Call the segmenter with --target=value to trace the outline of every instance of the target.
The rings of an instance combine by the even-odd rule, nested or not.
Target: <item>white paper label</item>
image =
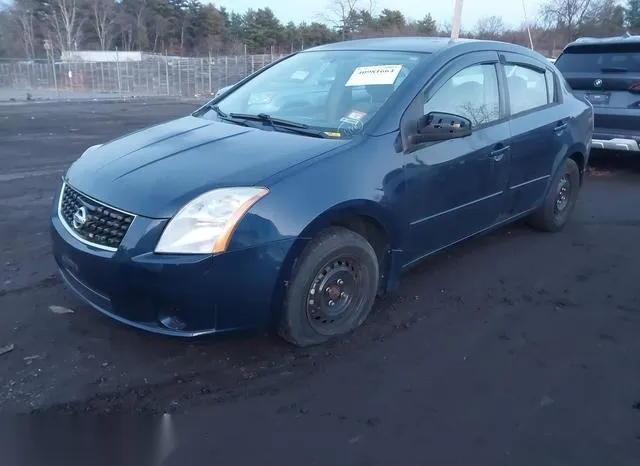
[[[291,75],[291,79],[296,80],[305,80],[309,74],[309,72],[302,70],[298,70]]]
[[[376,65],[378,66],[357,67],[350,77],[345,86],[350,87],[354,86],[375,85],[388,85],[393,84],[402,68],[402,65]]]

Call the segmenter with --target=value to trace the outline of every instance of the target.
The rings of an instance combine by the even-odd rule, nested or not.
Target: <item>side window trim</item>
[[[481,52],[472,52],[456,57],[440,67],[436,74],[424,84],[416,98],[422,98],[428,90],[430,96],[452,77],[464,69],[470,66],[494,63],[498,63],[498,54],[494,51],[485,51]]]
[[[502,86],[502,82],[500,74],[499,61],[496,53],[494,58],[479,59],[460,63],[455,66],[447,67],[443,67],[442,71],[424,87],[419,96],[423,98],[423,105],[434,97],[443,87],[447,82],[463,71],[472,67],[480,67],[486,65],[491,65],[495,73],[495,82],[498,95],[498,118],[482,124],[475,126],[476,129],[482,129],[497,124],[503,123],[506,119],[508,115],[505,98],[505,92]]]
[[[518,117],[530,114],[531,113],[553,107],[562,103],[558,95],[558,85],[555,74],[552,70],[546,67],[538,67],[530,64],[524,61],[516,60],[512,60],[506,61],[501,54],[500,66],[504,80],[504,90],[507,95],[507,113],[509,117]],[[515,113],[511,113],[511,94],[509,88],[506,67],[515,66],[531,70],[543,74],[544,78],[547,95],[547,102],[546,104]],[[550,102],[548,100],[548,89],[547,78],[549,71],[554,79],[554,100]]]
[[[554,69],[546,63],[540,63],[539,61],[520,53],[510,52],[498,52],[501,69],[502,68],[505,79],[504,86],[504,90],[507,95],[507,112],[508,116],[514,116],[510,110],[510,95],[506,79],[506,66],[512,65],[530,69],[545,74],[545,84],[547,79],[547,73],[550,73],[553,78],[554,98],[555,99],[545,105],[514,114],[517,116],[525,115],[535,111],[546,109],[563,103],[560,79]]]
[[[550,104],[555,103],[557,100],[555,77],[553,73],[548,69],[544,73],[545,78],[545,82],[547,89],[547,103]]]
[[[417,119],[423,115],[424,103],[424,97],[427,92],[431,93],[435,90],[440,87],[451,77],[462,69],[475,64],[487,64],[492,63],[498,66],[498,53],[495,49],[488,51],[478,51],[468,52],[459,56],[453,57],[444,63],[440,64],[437,71],[427,79],[426,77],[423,83],[404,110],[400,119],[400,131],[402,142],[403,151],[410,151],[415,150],[408,141],[408,137],[417,121]],[[504,123],[507,118],[507,108],[504,106],[504,112],[501,119],[490,123],[493,125]],[[499,87],[499,92],[501,96],[501,102],[504,102],[505,93],[504,88]]]

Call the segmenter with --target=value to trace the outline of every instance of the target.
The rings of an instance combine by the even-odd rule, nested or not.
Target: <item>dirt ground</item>
[[[516,224],[433,257],[404,277],[398,293],[380,302],[365,326],[349,337],[325,346],[302,350],[265,335],[238,335],[187,343],[153,336],[122,327],[82,304],[62,285],[49,250],[48,219],[54,187],[67,166],[88,146],[153,123],[180,116],[196,108],[194,103],[139,101],[134,103],[76,102],[0,106],[0,347],[13,344],[13,349],[0,356],[0,413],[171,413],[178,439],[163,464],[198,464],[214,458],[223,464],[389,465],[393,464],[536,465],[637,465],[640,454],[640,230],[640,161],[596,160],[587,179],[571,224],[559,234],[542,234]],[[61,306],[74,312],[55,314],[50,306]]]

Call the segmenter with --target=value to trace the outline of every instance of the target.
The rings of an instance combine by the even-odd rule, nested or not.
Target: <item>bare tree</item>
[[[115,13],[114,2],[110,0],[91,0],[91,7],[93,24],[99,43],[101,50],[109,50],[112,40],[112,33],[115,17]]]
[[[61,51],[71,50],[77,47],[81,32],[84,19],[80,15],[80,0],[53,0],[51,4],[51,11],[49,18],[58,46]]]
[[[153,19],[154,21],[154,35],[152,51],[156,52],[161,51],[165,49],[164,40],[163,43],[159,43],[162,37],[166,37],[167,34],[170,29],[170,25],[168,19],[158,14],[156,14]]]
[[[484,17],[478,20],[474,31],[476,36],[481,39],[495,40],[501,37],[505,33],[506,29],[505,25],[501,17],[497,16],[487,16],[489,17]]]
[[[326,13],[320,15],[321,19],[327,22],[340,32],[342,40],[346,39],[348,34],[352,32],[356,25],[357,21],[357,13],[360,6],[361,0],[331,0],[326,9]],[[375,7],[372,0],[369,5],[371,8]]]
[[[35,27],[37,24],[33,7],[29,2],[16,2],[12,10],[13,15],[20,31],[20,38],[21,44],[25,52],[27,58],[35,58]]]
[[[140,5],[137,11],[136,16],[136,34],[138,46],[138,50],[142,51],[147,47],[148,43],[148,36],[146,27],[147,9],[147,0],[141,0]]]
[[[590,14],[594,8],[598,7],[609,0],[549,0],[541,6],[541,15],[548,28],[556,29],[562,35],[565,42],[573,40],[579,36],[584,25]]]

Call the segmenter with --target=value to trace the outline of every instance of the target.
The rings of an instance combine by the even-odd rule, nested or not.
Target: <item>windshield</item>
[[[321,51],[317,52],[304,52],[293,56],[266,70],[220,100],[217,105],[220,111],[231,116],[235,114],[254,115],[265,114],[272,118],[298,123],[325,132],[333,137],[347,137],[359,132],[396,90],[416,65],[426,58],[428,54],[388,51]],[[215,118],[215,112],[208,112],[207,117]]]
[[[559,57],[555,64],[557,68],[563,72],[583,72],[590,73],[602,71],[621,72],[627,71],[636,73],[640,72],[640,44],[633,49],[624,50],[621,46],[615,47],[611,45],[606,47],[602,46],[598,47],[577,47],[570,49]]]

